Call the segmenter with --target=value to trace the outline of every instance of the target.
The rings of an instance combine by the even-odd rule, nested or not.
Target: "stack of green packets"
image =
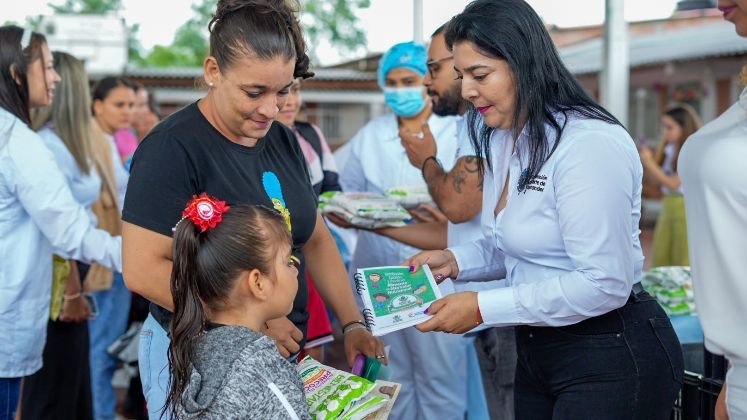
[[[693,294],[690,267],[680,266],[655,267],[644,274],[641,282],[643,286],[651,295],[655,297],[662,306],[668,315],[697,315]]]
[[[435,205],[429,192],[427,186],[400,186],[387,189],[386,192],[387,198],[391,199],[407,209],[414,208],[422,204],[428,204],[435,207]]]
[[[319,198],[319,207],[323,213],[332,213],[342,218],[352,225],[363,228],[400,227],[404,226],[411,216],[401,205],[381,194],[362,192],[339,192],[333,191],[321,194]]]

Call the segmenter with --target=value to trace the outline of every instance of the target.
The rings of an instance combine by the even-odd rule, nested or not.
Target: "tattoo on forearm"
[[[452,176],[452,183],[453,187],[456,192],[461,194],[462,192],[462,185],[465,183],[466,179],[466,175],[464,171],[457,171],[459,172],[452,173],[451,178]]]

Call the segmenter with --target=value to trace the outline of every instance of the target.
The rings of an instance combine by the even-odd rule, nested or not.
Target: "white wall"
[[[94,77],[122,73],[127,63],[127,29],[122,18],[112,15],[52,15],[42,17],[39,29],[47,38],[49,46],[52,51],[61,51],[66,52],[84,61],[88,73]]]

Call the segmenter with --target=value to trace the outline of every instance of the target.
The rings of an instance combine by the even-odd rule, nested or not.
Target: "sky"
[[[166,45],[170,44],[176,29],[194,15],[190,6],[194,0],[122,0],[123,8],[121,12],[128,24],[140,23],[139,38],[143,46],[148,50],[157,44]],[[371,0],[371,6],[359,12],[362,27],[367,34],[369,52],[382,52],[395,43],[413,39],[413,17],[412,2],[405,0]],[[590,25],[602,23],[604,19],[604,0],[527,0],[546,22],[562,27]],[[423,22],[425,38],[441,24],[462,10],[469,0],[423,0],[424,7]],[[665,18],[670,16],[676,5],[676,0],[624,0],[626,20],[633,21]],[[4,7],[2,21],[24,22],[27,16],[52,13],[47,3],[62,3],[54,0],[24,0],[13,4],[12,10]],[[356,57],[341,57],[332,49],[325,49],[327,52],[319,55],[324,65]]]

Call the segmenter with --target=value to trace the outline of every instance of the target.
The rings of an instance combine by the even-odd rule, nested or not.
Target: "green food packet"
[[[53,257],[53,270],[51,294],[50,307],[50,320],[57,321],[62,310],[63,301],[65,288],[70,271],[70,266],[67,260],[59,256],[55,255]]]
[[[312,417],[316,419],[357,419],[359,414],[369,413],[387,403],[384,398],[363,400],[374,389],[374,384],[366,379],[326,366],[307,356],[298,364],[297,369],[304,384],[307,407]]]

